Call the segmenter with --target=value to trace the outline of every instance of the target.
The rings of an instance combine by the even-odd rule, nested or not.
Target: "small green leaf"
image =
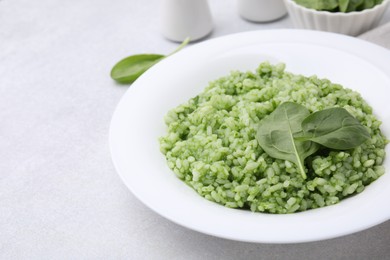
[[[294,0],[297,4],[313,9],[334,12],[347,12],[360,11],[365,9],[369,9],[383,2],[383,0]]]
[[[132,83],[141,75],[147,70],[165,57],[164,55],[154,54],[142,54],[130,56],[120,61],[115,65],[111,71],[111,78],[121,83]]]
[[[338,149],[342,150],[355,148],[371,137],[364,126],[346,110],[342,108],[331,108],[316,112],[305,118],[302,122],[303,137],[298,137],[297,140],[310,140],[332,149]]]
[[[376,2],[375,4],[375,0],[365,0],[363,4],[363,9],[369,9],[375,6]]]
[[[116,80],[118,82],[123,84],[132,83],[140,76],[146,71],[154,65],[163,59],[174,54],[179,51],[189,43],[190,39],[187,37],[181,44],[177,49],[167,56],[159,54],[140,54],[127,57],[118,62],[112,69],[110,74],[112,79]]]
[[[338,7],[338,0],[295,0],[295,2],[299,4],[308,8],[319,10],[325,10],[329,11],[333,10]]]
[[[363,9],[364,0],[350,0],[347,8],[347,12],[359,11]]]
[[[304,159],[318,150],[319,145],[310,141],[298,141],[294,139],[294,135],[298,133],[302,130],[301,123],[310,113],[304,106],[289,102],[285,102],[277,107],[270,115],[262,120],[259,124],[256,136],[259,144],[266,153],[272,157],[279,159],[289,160],[297,165],[301,174],[304,179],[306,178],[306,174],[304,166]]]
[[[349,1],[350,0],[339,0],[339,8],[340,12],[346,12],[348,7]]]
[[[190,39],[191,38],[187,37],[173,52],[166,56],[168,57],[178,52],[182,49],[189,43]]]

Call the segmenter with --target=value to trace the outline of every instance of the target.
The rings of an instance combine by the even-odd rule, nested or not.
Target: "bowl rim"
[[[372,13],[382,9],[386,8],[390,2],[390,0],[383,0],[382,3],[378,4],[371,8],[362,10],[363,11],[354,11],[346,13],[342,12],[333,12],[322,10],[318,10],[310,8],[300,5],[293,0],[284,0],[287,6],[288,5],[295,7],[293,8],[299,9],[303,11],[313,13],[311,14],[316,14],[334,16],[340,16],[348,17],[357,16],[363,14]]]
[[[136,100],[147,105],[152,103],[144,102],[134,95],[141,90],[148,97],[148,91],[145,87],[147,82],[151,87],[150,80],[160,84],[159,77],[152,76],[165,64],[171,66],[179,61],[188,63],[187,58],[196,57],[194,61],[208,59],[213,56],[222,57],[226,51],[230,52],[236,49],[247,50],[246,46],[255,46],[264,43],[275,47],[274,41],[283,41],[317,45],[346,52],[350,55],[357,55],[365,61],[372,62],[382,70],[390,72],[384,57],[390,55],[388,50],[371,43],[351,37],[334,33],[292,29],[280,29],[245,32],[217,38],[200,43],[182,51],[154,66],[139,78],[123,97],[117,106],[111,120],[109,138],[111,156],[115,167],[120,177],[131,192],[150,209],[169,220],[181,226],[206,234],[233,240],[258,243],[296,243],[309,242],[333,238],[357,232],[389,220],[390,216],[390,207],[383,207],[384,203],[360,203],[358,208],[352,207],[357,209],[360,222],[356,226],[356,221],[352,221],[349,214],[351,207],[347,207],[345,211],[338,212],[335,218],[324,218],[332,224],[331,228],[322,226],[321,230],[317,230],[319,219],[314,218],[312,222],[301,218],[302,214],[260,215],[268,221],[282,223],[284,226],[278,226],[280,232],[266,232],[264,224],[254,213],[233,210],[226,216],[234,216],[230,218],[220,218],[228,208],[218,204],[216,205],[195,194],[188,186],[184,184],[172,174],[169,181],[165,176],[157,181],[153,181],[154,185],[161,185],[162,181],[169,184],[174,178],[181,190],[172,189],[183,194],[184,190],[192,193],[191,197],[203,202],[202,208],[207,207],[205,211],[198,211],[199,207],[192,208],[199,203],[191,204],[186,203],[186,208],[177,207],[177,203],[168,207],[157,200],[155,194],[144,188],[134,177],[147,179],[147,175],[137,174],[138,170],[126,170],[128,166],[135,166],[128,158],[132,153],[120,153],[119,148],[137,146],[132,144],[132,140],[138,140],[136,135],[132,135],[133,131],[137,131],[130,120],[123,120],[123,116],[128,118],[127,113],[131,112],[140,115]],[[209,214],[211,208],[214,213],[212,222],[201,222],[197,220],[204,218],[193,218],[194,214],[201,212]],[[239,225],[231,225],[232,221],[235,215],[244,221]],[[246,225],[246,221],[251,219],[256,216],[256,226]],[[333,206],[316,209],[317,212],[322,211],[329,212],[331,207],[336,207],[342,203]],[[287,236],[283,227],[296,228],[298,232],[289,232]],[[133,136],[125,146],[123,136]],[[184,196],[175,197],[171,192],[174,197],[186,202],[188,197]],[[379,189],[382,194],[387,194],[390,189]],[[377,210],[384,211],[386,215],[377,216]],[[307,215],[314,216],[313,212],[305,211],[303,216]],[[190,67],[187,72],[179,74],[194,73]],[[160,91],[166,92],[166,89],[159,87]],[[289,225],[295,221],[300,225]],[[305,232],[302,232],[301,226],[305,226]],[[158,148],[157,141],[152,146]],[[155,98],[161,99],[157,92]],[[147,159],[150,155],[140,156]],[[137,148],[134,154],[140,154]],[[164,78],[169,78],[161,71]],[[164,161],[161,161],[169,171]],[[371,210],[365,211],[365,206]],[[154,111],[149,109],[144,111]],[[154,149],[157,154],[158,149]],[[159,159],[163,155],[159,154]],[[127,172],[133,174],[123,174]],[[354,203],[351,199],[349,203]],[[335,222],[338,226],[334,227]]]

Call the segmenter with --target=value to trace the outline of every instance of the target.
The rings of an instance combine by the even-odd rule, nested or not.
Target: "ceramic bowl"
[[[316,10],[307,8],[297,4],[294,0],[284,0],[288,12],[295,26],[302,29],[311,29],[332,32],[355,36],[376,27],[379,23],[390,2],[390,0],[384,0],[381,4],[377,5],[370,9],[366,9],[362,11],[345,13],[339,12],[318,11]]]
[[[121,178],[132,193],[147,206],[162,216],[180,225],[209,235],[241,241],[261,243],[293,243],[314,241],[342,236],[368,228],[390,219],[390,207],[388,201],[390,197],[390,144],[386,148],[387,157],[384,163],[386,173],[360,193],[331,206],[290,214],[268,214],[228,208],[203,198],[193,189],[178,178],[167,165],[166,158],[160,151],[158,138],[166,134],[167,129],[163,119],[168,111],[202,92],[209,82],[229,74],[232,70],[245,71],[254,71],[263,60],[274,63],[285,62],[287,71],[308,76],[313,75],[330,80],[359,92],[372,107],[377,118],[383,122],[381,128],[385,136],[390,137],[390,109],[388,109],[388,93],[390,82],[390,52],[384,48],[356,38],[339,34],[308,30],[279,30],[259,30],[225,36],[195,44],[163,60],[151,68],[132,84],[118,105],[111,121],[110,134],[110,146],[113,162]]]

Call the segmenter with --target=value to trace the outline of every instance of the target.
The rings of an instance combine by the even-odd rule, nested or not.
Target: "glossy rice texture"
[[[335,204],[350,196],[364,191],[365,187],[386,172],[382,164],[385,157],[385,146],[387,141],[380,130],[380,123],[374,115],[371,108],[358,93],[327,80],[315,76],[307,77],[286,72],[283,64],[273,65],[262,63],[255,72],[233,72],[229,75],[211,82],[202,93],[168,112],[165,118],[168,133],[160,139],[160,146],[169,166],[176,175],[203,197],[209,200],[228,207],[246,209],[256,212],[281,213],[293,213]],[[288,101],[298,103],[304,106],[312,112],[333,107],[343,107],[364,125],[372,137],[356,149],[340,151],[323,148],[305,160],[308,179],[303,179],[296,165],[286,160],[274,159],[262,150],[256,139],[257,126],[262,119],[271,113],[282,103]]]

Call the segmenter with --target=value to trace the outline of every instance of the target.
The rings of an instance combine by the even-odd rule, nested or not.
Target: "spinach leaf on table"
[[[132,83],[141,75],[151,67],[166,57],[164,55],[156,54],[140,54],[136,55],[130,56],[118,62],[113,68],[111,72],[111,77],[115,80],[120,83]]]
[[[116,63],[112,69],[110,74],[111,78],[121,84],[132,83],[145,72],[154,65],[163,59],[172,55],[179,51],[188,44],[190,39],[186,38],[177,49],[168,55],[167,56],[159,54],[142,54],[134,55],[127,57]]]

